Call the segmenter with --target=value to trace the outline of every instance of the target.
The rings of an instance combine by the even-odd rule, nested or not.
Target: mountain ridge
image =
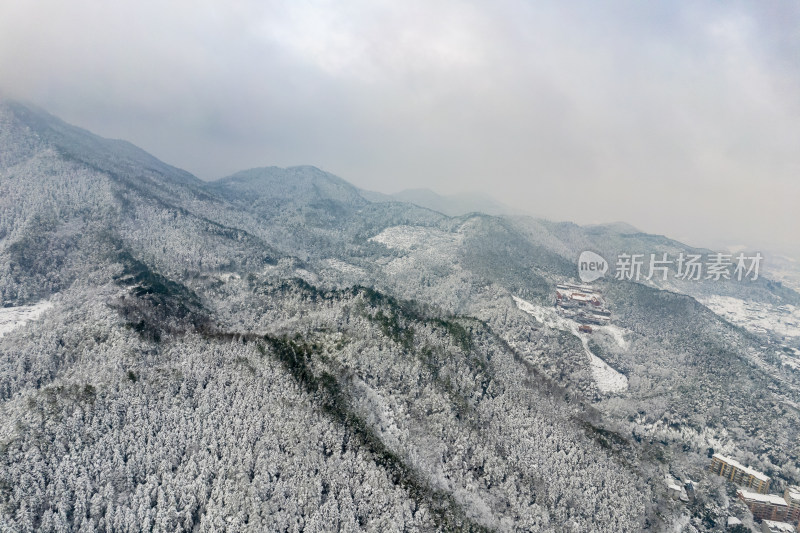
[[[784,484],[800,482],[798,437],[800,375],[776,349],[778,340],[731,324],[681,291],[739,296],[766,305],[791,305],[791,294],[766,284],[662,287],[608,277],[595,283],[614,319],[587,336],[555,310],[555,286],[576,279],[576,252],[586,245],[608,254],[625,249],[658,252],[683,248],[681,243],[618,226],[586,227],[527,218],[469,214],[453,217],[405,202],[371,202],[347,181],[310,166],[253,168],[206,185],[121,146],[87,137],[88,132],[62,128],[58,142],[79,155],[71,158],[35,141],[42,124],[33,117],[30,131],[0,133],[0,144],[18,159],[0,168],[0,285],[4,304],[47,302],[46,311],[6,332],[0,340],[0,521],[17,530],[124,529],[126,523],[161,530],[438,530],[669,531],[689,520],[702,532],[742,510],[728,502],[725,486],[706,475],[708,448],[735,455]],[[672,500],[663,481],[665,476],[697,478],[702,496],[690,506]],[[609,393],[598,386],[594,357],[625,378],[626,387]]]

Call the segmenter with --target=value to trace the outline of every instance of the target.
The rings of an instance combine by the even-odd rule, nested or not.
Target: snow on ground
[[[628,344],[623,335],[624,330],[618,326],[612,325],[608,325],[600,327],[593,326],[593,329],[598,329],[598,330],[606,332],[612,336],[617,343],[620,348],[627,351]]]
[[[294,268],[293,275],[313,285],[317,284],[319,281],[317,274],[302,268]]]
[[[593,377],[600,391],[609,393],[620,392],[628,389],[627,377],[615,370],[599,357],[592,353],[588,345],[588,335],[578,332],[579,324],[558,314],[555,308],[534,305],[520,298],[513,296],[514,301],[519,309],[533,316],[546,327],[553,329],[557,329],[571,332],[581,340],[585,352],[589,358]],[[612,336],[622,348],[627,348],[627,343],[623,336],[623,330],[616,326],[592,326],[593,331],[604,332]]]
[[[585,336],[581,336],[585,351],[590,358],[590,361],[593,377],[600,391],[610,393],[626,391],[628,387],[628,382],[627,377],[614,369],[604,361],[592,353],[588,347],[588,340]]]
[[[800,360],[793,358],[781,353],[779,354],[784,365],[789,366],[795,369],[800,369]]]
[[[786,337],[800,337],[800,308],[789,304],[777,306],[765,303],[748,301],[732,297],[714,295],[700,300],[701,303],[723,318],[734,324],[756,333],[769,333]]]
[[[379,234],[369,239],[369,240],[381,243],[390,248],[398,249],[408,251],[420,248],[436,248],[445,247],[450,248],[461,243],[463,236],[461,233],[450,233],[433,228],[414,226],[401,225],[388,228],[384,230]]]
[[[552,329],[571,330],[572,321],[565,318],[558,314],[554,308],[535,305],[515,296],[511,296],[519,309],[533,316],[539,322]]]
[[[330,258],[323,261],[324,266],[340,272],[340,273],[361,279],[365,279],[367,275],[363,269],[359,267],[334,258]]]
[[[800,260],[779,254],[769,254],[765,257],[764,268],[764,272],[765,276],[776,281],[780,281],[784,285],[797,292],[800,292]]]
[[[411,271],[433,270],[442,273],[454,273],[462,270],[456,260],[458,248],[463,241],[463,234],[459,232],[452,233],[433,228],[403,225],[388,228],[369,240],[381,243],[390,248],[407,252],[404,256],[395,258],[387,264],[383,265],[384,272],[393,277]]]
[[[0,337],[32,320],[36,320],[43,312],[53,307],[52,302],[46,301],[41,301],[36,304],[28,306],[24,306],[0,308]]]

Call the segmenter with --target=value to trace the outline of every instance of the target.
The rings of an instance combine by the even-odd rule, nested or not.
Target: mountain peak
[[[68,159],[76,160],[123,179],[138,179],[137,173],[155,174],[169,182],[191,185],[201,184],[200,180],[191,174],[163,162],[127,141],[101,137],[87,130],[67,123],[55,116],[33,105],[9,99],[0,99],[0,169],[8,168],[43,149],[52,149]]]
[[[256,195],[262,198],[278,200],[303,198],[308,201],[332,200],[344,203],[361,204],[365,202],[358,189],[346,181],[332,174],[310,165],[302,165],[283,168],[275,166],[254,168],[241,171],[211,183],[211,188],[226,196],[247,196]]]

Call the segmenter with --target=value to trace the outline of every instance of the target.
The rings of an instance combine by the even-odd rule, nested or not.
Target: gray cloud
[[[492,2],[256,2],[129,2],[5,0],[0,8],[0,91],[32,101],[65,119],[103,135],[128,139],[167,161],[209,180],[251,166],[314,164],[367,188],[388,192],[425,186],[446,193],[480,189],[533,214],[583,223],[620,220],[697,244],[738,243],[798,250],[800,182],[800,8],[795,2],[526,2],[519,0]]]

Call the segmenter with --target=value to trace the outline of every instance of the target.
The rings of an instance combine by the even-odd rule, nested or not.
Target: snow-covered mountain
[[[93,530],[304,531],[668,531],[683,523],[708,532],[743,510],[730,501],[722,482],[704,474],[709,447],[735,456],[772,476],[777,485],[799,482],[800,372],[794,345],[783,348],[774,333],[752,331],[712,305],[728,298],[784,309],[798,304],[798,294],[775,283],[663,286],[604,278],[595,284],[614,320],[587,333],[554,308],[556,285],[575,280],[577,253],[588,248],[609,257],[621,251],[663,252],[689,249],[664,237],[643,234],[623,225],[590,227],[476,213],[453,217],[407,201],[369,196],[340,178],[312,167],[251,169],[208,184],[125,143],[103,139],[22,104],[2,100],[0,104],[0,297],[0,528],[15,531]],[[702,492],[690,506],[669,498],[664,475],[699,479]]]

